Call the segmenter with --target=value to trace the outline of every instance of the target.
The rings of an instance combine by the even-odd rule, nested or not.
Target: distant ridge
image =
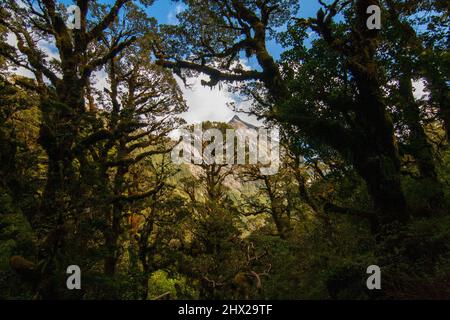
[[[240,117],[236,115],[227,123],[234,127],[238,129],[244,128],[251,129],[258,129],[258,127],[247,122],[246,122],[239,118]]]

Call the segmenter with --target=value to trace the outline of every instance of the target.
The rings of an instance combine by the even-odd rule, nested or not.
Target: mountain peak
[[[243,128],[246,129],[257,129],[257,127],[253,125],[242,120],[238,115],[234,115],[232,119],[227,123],[230,124],[230,125],[239,129]]]

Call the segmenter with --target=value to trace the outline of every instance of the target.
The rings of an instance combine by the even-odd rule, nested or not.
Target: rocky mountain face
[[[261,173],[270,175],[275,174],[278,170],[279,163],[278,150],[278,145],[271,144],[272,137],[270,131],[262,132],[259,127],[246,122],[241,119],[236,114],[227,124],[228,129],[235,129],[234,134],[236,138],[233,143],[236,151],[234,159],[234,163],[226,166],[221,170],[229,170],[237,174],[245,168],[244,164],[258,164]],[[213,149],[210,138],[202,137],[203,141],[203,148],[199,143],[194,142],[194,137],[199,134],[205,135],[207,132],[206,128],[201,127],[191,128],[183,132],[185,138],[175,147],[172,156],[172,160],[176,163],[180,164],[196,177],[202,176],[203,169],[194,161],[200,159],[205,165],[206,157]],[[228,175],[224,181],[227,186],[235,188],[239,187],[239,183],[233,178],[233,175]],[[227,159],[227,151],[224,146],[227,141],[227,137],[223,135],[224,151],[224,159]],[[217,127],[225,130],[222,122]],[[205,156],[202,152],[208,152]],[[276,153],[273,155],[271,151]]]
[[[240,119],[239,116],[235,115],[228,123],[230,126],[236,129],[252,129],[256,130],[259,128]]]
[[[238,141],[244,141],[244,135],[247,137],[248,141],[255,150],[257,150],[258,132],[258,127],[246,122],[241,119],[236,115],[227,123],[229,127],[236,130],[235,134],[239,138]],[[191,154],[202,154],[195,148],[195,144],[193,144],[189,145],[186,141],[182,140],[178,145],[177,149],[182,149]],[[224,143],[226,142],[226,138],[224,135]],[[202,128],[204,134],[204,128]]]
[[[256,147],[258,135],[258,127],[242,120],[236,115],[227,123],[232,129],[238,130],[234,133],[242,139],[239,140],[243,141],[243,135],[247,135],[249,142],[256,151],[257,149]],[[241,189],[242,186],[240,182],[231,175],[230,175],[225,178],[224,183],[227,187],[237,190]],[[199,166],[192,163],[186,163],[182,165],[194,176],[199,177],[202,175],[202,170]],[[184,141],[181,141],[178,146],[178,149],[182,149],[189,153],[194,154],[200,154],[191,143],[191,146]],[[240,171],[237,166],[235,172]]]

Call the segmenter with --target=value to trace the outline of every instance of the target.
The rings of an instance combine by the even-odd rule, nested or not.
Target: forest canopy
[[[446,1],[420,0],[315,0],[318,10],[310,16],[304,15],[305,0],[182,0],[175,24],[161,23],[156,17],[154,0],[19,0],[2,0],[0,10],[0,299],[448,299],[450,295],[450,53],[450,7]],[[230,106],[235,112],[256,118],[263,128],[279,130],[279,157],[276,174],[262,175],[260,163],[174,163],[170,152],[182,142],[173,138],[174,131],[193,128],[182,116],[190,111],[182,90],[190,78],[200,78],[202,86],[227,90],[240,101],[248,101],[245,108],[238,103]],[[237,116],[228,122],[206,121],[201,126],[221,135],[236,129],[258,129]],[[370,290],[366,285],[368,266],[379,266],[382,271],[382,290]],[[82,272],[80,289],[68,290],[66,268],[76,265]],[[374,6],[379,9],[381,25],[374,27],[368,23]],[[274,44],[282,53],[273,53]]]

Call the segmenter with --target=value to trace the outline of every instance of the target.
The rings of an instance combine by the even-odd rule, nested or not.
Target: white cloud
[[[220,88],[217,86],[212,88],[201,85],[201,80],[209,80],[208,76],[202,74],[197,77],[186,79],[190,86],[187,89],[179,78],[176,78],[182,90],[185,99],[189,108],[189,110],[181,115],[188,123],[197,123],[208,120],[213,121],[228,122],[234,115],[238,114],[231,109],[228,104],[232,102],[236,103],[238,109],[248,110],[249,102],[238,102],[235,95],[227,90],[227,85],[225,82]],[[103,88],[110,88],[107,79],[107,75],[104,68],[93,73],[92,85],[98,90],[103,91]],[[47,56],[47,60],[55,59],[59,60],[59,54],[54,44],[46,41],[39,41],[39,47]],[[12,72],[26,77],[35,78],[32,72],[23,68],[17,68]],[[13,33],[8,33],[7,43],[17,47],[17,39]],[[258,124],[257,119],[243,114],[239,114],[242,119],[254,124]],[[183,4],[178,4],[172,13],[173,17],[183,10]],[[244,69],[250,69],[245,61],[241,61],[241,64]]]
[[[16,67],[12,68],[12,67],[8,69],[10,71],[17,75],[30,78],[34,78],[34,74],[32,72],[25,68],[21,67]],[[17,47],[17,38],[14,33],[9,32],[7,36],[6,42],[11,46]]]
[[[416,100],[420,100],[423,99],[427,100],[429,96],[429,95],[426,91],[426,85],[425,80],[421,79],[413,81],[413,87],[414,91],[413,93]]]
[[[190,110],[182,114],[183,118],[189,123],[196,123],[208,120],[215,121],[226,121],[230,118],[232,118],[234,113],[226,104],[233,101],[231,93],[224,90],[221,90],[217,87],[210,88],[201,85],[201,80],[208,80],[208,76],[204,75],[200,75],[196,78],[191,78],[187,80],[189,87],[185,87],[181,80],[177,78],[178,83],[182,89],[183,95]]]
[[[198,123],[204,121],[208,121],[228,122],[233,116],[237,114],[244,120],[254,124],[258,124],[258,121],[253,117],[234,112],[228,105],[228,104],[232,102],[236,103],[238,109],[248,109],[248,102],[238,102],[235,95],[227,90],[227,85],[223,84],[220,89],[217,85],[212,88],[201,85],[201,80],[209,80],[208,76],[202,74],[195,78],[188,78],[187,81],[190,87],[185,87],[181,80],[177,76],[177,80],[182,90],[183,96],[187,103],[189,109],[181,115],[188,123]]]
[[[6,39],[7,44],[11,45],[12,46],[17,46],[17,38],[14,33],[9,32],[7,36],[7,41]]]
[[[185,5],[181,3],[178,3],[175,7],[174,9],[170,10],[167,16],[167,20],[168,24],[177,24],[178,22],[176,15],[180,13],[185,9]]]
[[[235,93],[229,91],[229,85],[225,82],[221,82],[221,86],[210,87],[201,85],[201,80],[209,80],[209,76],[200,73],[197,77],[187,78],[188,89],[186,88],[180,78],[176,77],[178,83],[182,90],[183,96],[187,103],[189,110],[181,115],[189,123],[198,123],[204,121],[208,121],[228,122],[234,115],[238,115],[241,119],[255,125],[263,125],[255,117],[240,113],[235,112],[230,108],[229,104],[233,102],[238,110],[249,110],[251,103],[248,101],[243,101],[237,97]],[[247,61],[240,59],[239,66],[245,70],[251,69]]]
[[[54,43],[48,41],[42,40],[41,39],[38,43],[38,47],[44,52],[47,57],[46,59],[47,61],[51,61],[53,59],[60,61],[60,56],[58,50],[55,45]]]
[[[102,92],[104,88],[109,89],[110,89],[110,84],[108,83],[108,79],[107,74],[105,68],[92,72],[92,78],[91,83],[94,88]]]
[[[55,45],[51,42],[43,40],[39,40],[37,44],[38,48],[44,53],[46,57],[46,61],[50,61],[53,59],[60,60],[59,54],[57,49]],[[18,75],[31,78],[34,78],[34,73],[29,70],[25,68],[21,67],[13,68],[9,70]],[[17,48],[18,43],[17,38],[15,34],[10,31],[7,36],[6,42],[11,46]]]

